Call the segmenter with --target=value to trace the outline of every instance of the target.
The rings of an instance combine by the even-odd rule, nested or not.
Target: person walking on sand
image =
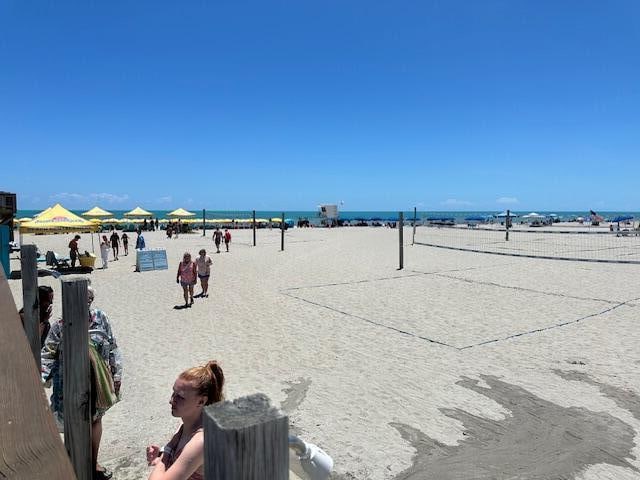
[[[107,235],[102,235],[102,240],[100,244],[101,257],[103,264],[102,268],[107,270],[108,266],[109,244],[108,240],[106,236]]]
[[[146,246],[144,238],[140,229],[138,229],[137,232],[137,236],[135,249],[137,250],[146,248]]]
[[[201,294],[198,296],[208,298],[208,282],[209,282],[212,260],[206,253],[206,249],[202,249],[199,251],[199,255],[196,261],[198,278],[200,279],[202,290]]]
[[[176,282],[182,286],[185,303],[184,307],[190,307],[193,303],[193,288],[196,283],[197,273],[197,269],[196,264],[192,261],[190,252],[184,252],[183,258],[178,267]]]
[[[114,228],[110,237],[111,245],[113,252],[114,259],[115,261],[119,260],[119,252],[120,238],[117,233],[117,232]]]
[[[213,238],[217,251],[216,253],[220,253],[220,246],[222,238],[222,233],[219,228],[220,227],[216,227],[216,229],[213,234]]]
[[[78,241],[81,239],[80,235],[75,235],[73,239],[69,242],[68,246],[70,250],[70,254],[69,254],[71,262],[71,268],[75,267],[76,260],[78,259],[79,253]]]
[[[223,389],[225,380],[223,372],[217,360],[212,360],[205,365],[191,368],[181,373],[175,381],[170,401],[172,416],[181,418],[182,424],[161,452],[159,445],[149,445],[146,450],[147,462],[153,469],[147,480],[204,480],[204,435],[202,419],[203,407],[224,400]]]
[[[228,229],[225,229],[224,238],[225,245],[226,249],[226,252],[229,252],[229,244],[231,240],[231,234]]]
[[[128,255],[128,235],[124,232],[121,238],[125,256]]]

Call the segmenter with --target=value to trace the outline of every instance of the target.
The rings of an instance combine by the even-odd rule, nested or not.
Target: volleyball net
[[[465,251],[502,255],[563,260],[640,264],[640,230],[608,231],[601,230],[593,231],[580,230],[526,229],[510,229],[507,236],[504,229],[478,226],[473,228],[465,225],[453,226],[417,226],[415,232],[415,244]]]

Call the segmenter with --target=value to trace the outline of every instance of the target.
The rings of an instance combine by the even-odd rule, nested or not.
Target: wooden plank
[[[76,478],[59,435],[41,384],[40,373],[35,366],[32,352],[25,336],[9,286],[1,268],[0,271],[0,360],[0,478],[12,479],[55,480],[68,480]]]
[[[63,331],[63,377],[64,421],[64,437],[65,445],[78,480],[92,480],[91,430],[90,415],[90,364],[88,348],[88,319],[89,315],[87,297],[88,280],[82,276],[62,279]]]
[[[289,476],[288,417],[281,411],[271,405],[267,396],[261,393],[237,399],[232,402],[227,401],[205,407],[203,418],[205,436],[205,480],[287,480]]]
[[[39,325],[39,305],[38,288],[37,255],[37,249],[35,245],[23,245],[20,250],[21,266],[21,274],[23,293],[24,323],[24,329],[32,351],[33,357],[36,363],[38,372],[41,366],[40,357],[41,345]]]

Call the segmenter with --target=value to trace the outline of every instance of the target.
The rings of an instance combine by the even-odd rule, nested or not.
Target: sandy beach
[[[263,391],[289,415],[291,430],[326,450],[335,460],[335,479],[403,479],[640,479],[640,366],[638,313],[640,309],[639,265],[598,264],[498,256],[411,245],[411,228],[405,228],[405,269],[398,270],[398,231],[386,228],[353,227],[330,229],[293,229],[286,232],[285,251],[281,253],[279,230],[258,230],[258,246],[251,246],[251,230],[234,230],[230,253],[216,254],[210,234],[195,233],[168,240],[163,232],[145,232],[147,247],[167,248],[169,270],[135,273],[135,250],[89,275],[96,292],[95,305],[108,314],[124,358],[122,401],[106,414],[100,458],[118,480],[147,479],[144,450],[147,444],[167,442],[178,423],[170,415],[169,398],[175,376],[186,368],[217,358],[225,369],[228,399]],[[179,310],[183,293],[175,281],[176,268],[184,250],[195,254],[204,247],[214,262],[209,298],[197,299],[192,308]],[[71,235],[25,236],[24,243],[67,255]],[[54,319],[61,315],[60,281],[44,276],[39,281],[55,289]],[[21,280],[9,281],[18,308],[22,305]],[[79,249],[91,251],[91,235],[83,234]],[[14,253],[11,270],[20,268]]]

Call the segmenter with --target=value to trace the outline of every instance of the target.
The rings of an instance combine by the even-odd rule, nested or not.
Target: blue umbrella
[[[486,221],[488,217],[484,216],[469,216],[464,219],[465,221],[469,221],[482,222]]]
[[[620,215],[622,216],[618,216],[611,220],[609,221],[612,223],[617,223],[631,220],[635,217],[628,215]]]

